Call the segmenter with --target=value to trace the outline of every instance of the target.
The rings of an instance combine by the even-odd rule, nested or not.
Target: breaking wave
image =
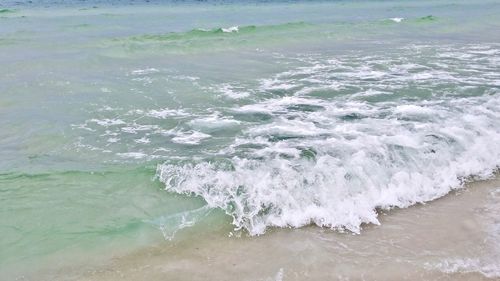
[[[260,91],[273,97],[232,109],[236,116],[261,114],[268,117],[250,125],[228,145],[213,156],[191,160],[172,160],[158,166],[159,178],[170,192],[201,196],[210,207],[221,208],[232,217],[236,229],[245,229],[252,235],[263,234],[268,227],[299,227],[311,224],[358,233],[364,223],[378,224],[377,209],[402,208],[438,198],[463,185],[470,178],[486,178],[492,175],[500,164],[500,102],[498,66],[496,47],[469,46],[458,50],[447,47],[422,46],[404,49],[396,58],[386,54],[374,54],[366,57],[350,56],[326,59],[307,57],[308,64],[260,81]]]

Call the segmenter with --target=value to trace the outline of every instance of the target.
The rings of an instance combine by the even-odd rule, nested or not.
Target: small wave
[[[217,37],[224,36],[242,36],[247,34],[251,34],[255,32],[268,32],[301,28],[311,25],[303,22],[297,22],[295,23],[288,23],[276,25],[272,25],[254,26],[256,25],[241,26],[221,27],[210,29],[197,28],[186,32],[174,32],[163,34],[150,35],[150,34],[132,37],[128,38],[130,41],[135,42],[161,41],[166,42],[172,41],[187,40]],[[119,41],[124,39],[114,39]]]
[[[144,153],[140,152],[128,152],[126,153],[117,153],[117,155],[124,158],[141,159],[146,158],[148,155]]]
[[[108,127],[108,126],[125,125],[126,123],[126,122],[120,119],[92,119],[89,121],[97,124],[99,124],[97,125]]]
[[[396,17],[394,18],[390,18],[388,19],[394,22],[399,23],[403,21],[404,19],[405,18]]]
[[[437,17],[432,15],[428,15],[428,16],[414,18],[410,18],[396,17],[386,19],[381,21],[383,23],[406,23],[410,24],[429,23],[437,21],[438,19]]]
[[[190,115],[183,110],[181,109],[160,109],[158,110],[151,110],[145,113],[146,116],[150,116],[151,117],[160,119],[173,118],[178,118],[187,116]]]
[[[239,31],[239,27],[237,26],[232,26],[234,27],[225,28],[221,28],[221,31],[227,33],[237,32]]]

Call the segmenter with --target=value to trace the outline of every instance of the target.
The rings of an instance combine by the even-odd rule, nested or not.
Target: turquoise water
[[[435,199],[462,185],[465,179],[489,177],[499,165],[500,153],[500,1],[376,1],[164,2],[138,3],[114,1],[82,3],[35,1],[31,3],[1,2],[0,17],[0,271],[18,275],[32,268],[61,263],[69,256],[85,257],[131,250],[164,239],[180,239],[184,228],[202,224],[195,230],[201,232],[222,227],[221,236],[233,229],[243,234],[262,235],[271,227],[299,227],[310,224],[359,233],[362,223],[378,223],[375,208],[403,207]]]

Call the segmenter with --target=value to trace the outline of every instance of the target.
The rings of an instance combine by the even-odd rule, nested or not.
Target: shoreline
[[[313,226],[296,229],[273,229],[264,235],[251,237],[244,234],[240,237],[229,237],[230,226],[208,233],[200,232],[197,226],[183,230],[179,238],[149,246],[130,254],[115,257],[100,265],[82,272],[76,265],[51,274],[49,280],[286,280],[361,280],[365,278],[372,280],[491,280],[500,276],[500,264],[494,259],[500,255],[500,249],[491,236],[499,235],[491,231],[495,224],[495,218],[500,212],[500,203],[494,201],[500,190],[500,179],[498,175],[492,179],[469,183],[465,188],[453,191],[445,196],[425,204],[421,204],[406,208],[379,212],[381,225],[365,225],[360,234],[344,233]],[[43,280],[43,276],[38,275],[37,280]]]

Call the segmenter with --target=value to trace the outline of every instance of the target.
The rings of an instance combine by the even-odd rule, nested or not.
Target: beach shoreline
[[[344,233],[314,226],[297,229],[272,229],[262,236],[249,236],[244,234],[239,237],[228,235],[231,230],[228,224],[214,232],[204,233],[195,228],[183,230],[179,237],[120,256],[116,256],[98,265],[83,270],[76,264],[49,274],[37,273],[33,279],[25,276],[23,280],[222,280],[491,280],[499,277],[500,265],[494,262],[500,253],[492,232],[495,226],[494,217],[500,213],[500,205],[495,199],[500,191],[500,177],[492,179],[469,183],[465,188],[453,191],[446,196],[424,204],[420,204],[407,208],[379,212],[380,225],[364,225],[361,234]]]

